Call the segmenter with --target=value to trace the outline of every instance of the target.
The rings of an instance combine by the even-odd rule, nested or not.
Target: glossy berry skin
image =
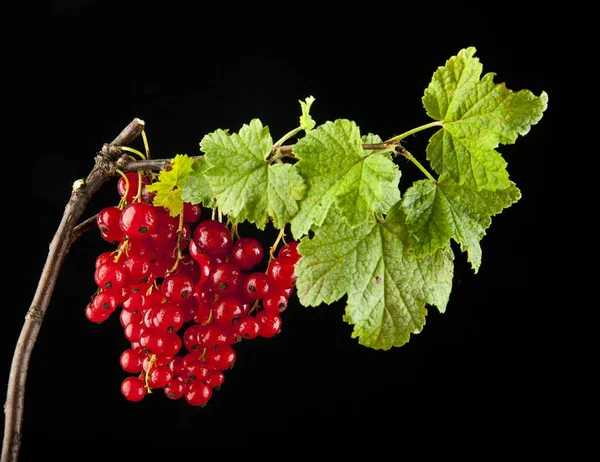
[[[142,350],[140,349],[129,348],[129,349],[124,350],[120,356],[120,364],[123,370],[129,373],[134,374],[138,373],[142,371]]]
[[[135,376],[131,376],[124,379],[121,385],[121,391],[123,395],[128,401],[137,402],[141,401],[146,395],[147,391],[143,380]]]
[[[195,282],[191,276],[181,273],[174,273],[165,277],[162,283],[161,288],[163,295],[171,302],[175,303],[187,300],[192,296],[195,284]]]
[[[259,335],[264,338],[271,338],[280,333],[282,326],[282,322],[281,317],[277,314],[267,312],[263,310],[257,313],[256,318],[259,324]]]
[[[153,367],[150,371],[148,381],[148,385],[152,388],[162,388],[168,385],[172,381],[173,377],[173,373],[168,365],[159,365]]]
[[[267,275],[262,272],[252,272],[254,273],[247,274],[239,290],[241,296],[246,300],[250,301],[263,299],[270,289],[270,281]]]
[[[150,236],[156,229],[158,219],[156,211],[152,205],[144,202],[134,202],[125,207],[121,212],[120,221],[120,226],[123,232],[131,239],[139,239]]]
[[[221,371],[216,370],[212,370],[207,377],[204,382],[206,385],[214,389],[218,389],[224,382],[225,378],[225,374]]]
[[[196,339],[203,348],[216,349],[220,348],[220,346],[227,344],[228,338],[226,328],[217,324],[209,323],[211,324],[200,325],[196,332]]]
[[[210,399],[212,395],[212,388],[202,382],[192,381],[186,385],[185,393],[184,395],[185,399],[190,405],[197,406],[202,406],[206,404]]]
[[[263,260],[264,254],[264,250],[262,244],[256,239],[248,237],[242,237],[233,243],[229,256],[231,262],[236,264],[241,270],[249,270],[253,268]]]
[[[265,312],[269,313],[278,314],[286,310],[288,303],[288,296],[281,290],[276,289],[271,291],[263,298],[262,303]]]
[[[108,319],[111,313],[108,311],[100,308],[96,308],[91,301],[86,307],[85,311],[85,315],[89,321],[96,323],[101,323]]]
[[[95,309],[103,309],[109,311],[110,314],[115,311],[117,307],[118,303],[117,299],[114,295],[114,291],[106,290],[97,293],[93,298],[92,302]]]
[[[243,304],[239,299],[232,297],[225,297],[216,301],[213,311],[213,322],[222,326],[231,326],[237,323],[240,318],[244,315],[244,309]]]
[[[200,219],[201,215],[201,206],[198,204],[192,204],[188,202],[183,202],[183,221],[186,223],[192,223],[196,222]]]
[[[117,207],[111,206],[103,209],[98,213],[96,220],[101,235],[104,240],[108,242],[118,242],[125,236],[120,226],[120,222],[121,210]]]
[[[249,340],[257,338],[259,335],[260,326],[259,323],[254,316],[245,316],[238,322],[234,328],[234,334],[243,340]]]
[[[210,349],[206,351],[206,356],[205,360],[207,365],[217,370],[223,371],[232,367],[235,362],[236,358],[236,353],[234,349],[228,344],[224,344],[226,345],[222,345],[217,349]]]
[[[298,251],[298,247],[299,241],[291,241],[280,248],[279,252],[278,252],[277,256],[282,257],[288,257],[292,258],[296,263],[301,257]]]
[[[297,277],[295,274],[295,260],[290,257],[279,257],[279,256],[271,261],[267,270],[267,275],[274,286],[281,289],[285,289],[293,286]]]
[[[170,383],[165,387],[163,389],[165,394],[169,399],[173,400],[177,400],[183,397],[185,392],[186,386],[184,379],[180,378],[181,377],[177,377],[172,379]]]
[[[209,279],[209,283],[215,293],[221,297],[228,296],[235,296],[243,281],[243,276],[241,271],[237,265],[230,263],[220,263],[213,267]]]
[[[216,220],[204,220],[199,223],[193,231],[192,236],[199,251],[210,256],[215,256],[226,255],[230,250],[233,244],[231,234],[226,225]]]
[[[118,263],[108,261],[102,264],[95,269],[94,275],[94,279],[98,287],[104,289],[111,289],[116,290],[121,288],[125,285],[126,279],[126,274],[122,266]]]

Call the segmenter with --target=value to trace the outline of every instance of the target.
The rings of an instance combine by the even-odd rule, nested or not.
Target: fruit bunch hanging
[[[118,205],[104,208],[97,216],[97,225],[102,239],[115,245],[114,250],[101,253],[97,258],[94,276],[97,289],[86,309],[86,316],[91,322],[100,323],[115,313],[119,316],[124,336],[131,345],[120,355],[121,368],[129,374],[122,382],[121,391],[129,401],[138,401],[154,390],[161,389],[169,399],[183,398],[192,405],[204,405],[211,397],[214,389],[222,386],[227,370],[233,366],[236,359],[235,343],[260,337],[270,338],[278,334],[282,327],[282,314],[294,292],[295,266],[299,258],[296,241],[284,243],[281,237],[267,250],[257,238],[239,236],[237,226],[218,219],[218,215],[205,217],[201,205],[184,202],[180,213],[174,217],[166,208],[152,204],[155,195],[149,192],[147,186],[152,183],[152,175],[141,171],[125,173],[118,181],[118,189],[121,199]]]

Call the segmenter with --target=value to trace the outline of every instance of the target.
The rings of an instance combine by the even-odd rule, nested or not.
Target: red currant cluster
[[[224,372],[233,366],[237,355],[232,345],[245,340],[273,337],[280,332],[282,324],[281,314],[287,307],[295,286],[295,267],[299,257],[296,240],[282,245],[277,253],[268,252],[269,258],[265,265],[265,250],[256,238],[238,236],[237,229],[213,218],[201,220],[202,208],[185,202],[181,215],[173,218],[164,207],[152,205],[152,195],[146,191],[147,179],[137,172],[127,174],[119,180],[118,189],[121,199],[119,205],[104,208],[98,215],[97,224],[103,239],[116,245],[116,250],[103,252],[97,257],[94,277],[98,288],[86,308],[86,316],[91,322],[102,323],[113,313],[118,311],[125,336],[131,346],[121,353],[120,362],[122,369],[130,375],[122,381],[121,392],[129,401],[139,401],[156,389],[162,389],[168,398],[185,400],[195,406],[205,405],[224,380]]]

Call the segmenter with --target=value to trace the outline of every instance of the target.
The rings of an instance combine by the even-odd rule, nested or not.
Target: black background
[[[495,218],[482,241],[483,264],[475,275],[457,246],[454,288],[445,314],[430,309],[424,329],[405,346],[387,351],[370,350],[350,337],[352,327],[342,321],[343,303],[307,309],[294,302],[285,313],[282,334],[237,346],[238,361],[206,408],[196,408],[154,392],[140,403],[127,403],[121,395],[119,355],[126,345],[117,317],[97,326],[84,317],[85,306],[94,290],[93,267],[97,254],[109,248],[93,231],[75,242],[64,263],[31,358],[27,382],[21,461],[103,456],[152,458],[161,454],[200,459],[203,455],[267,457],[300,452],[332,454],[345,450],[375,454],[381,449],[426,451],[430,448],[467,454],[481,446],[494,453],[537,446],[529,429],[552,418],[539,385],[549,354],[534,338],[543,325],[536,303],[539,209],[543,194],[537,165],[552,149],[553,120],[560,106],[559,82],[553,70],[553,13],[503,5],[507,11],[488,13],[463,5],[408,10],[369,2],[326,10],[320,4],[291,7],[217,3],[190,8],[67,0],[50,2],[44,9],[23,9],[16,33],[6,39],[6,133],[9,149],[4,158],[14,163],[5,234],[12,235],[5,247],[14,275],[4,282],[12,296],[5,304],[2,320],[2,382],[6,384],[13,350],[74,181],[90,173],[95,152],[116,136],[134,118],[144,119],[152,158],[167,158],[179,153],[197,155],[201,136],[221,127],[235,131],[253,118],[259,118],[277,139],[298,124],[299,101],[312,94],[316,99],[311,112],[317,124],[343,117],[357,122],[362,133],[373,132],[386,139],[429,121],[420,99],[436,68],[464,47],[475,46],[485,73],[491,72],[510,89],[549,93],[549,108],[539,124],[513,145],[499,147],[523,198]],[[116,181],[106,184],[85,210],[85,218],[118,201]],[[429,131],[408,139],[404,145],[418,158],[423,159]],[[401,188],[421,176],[408,162],[402,165]]]

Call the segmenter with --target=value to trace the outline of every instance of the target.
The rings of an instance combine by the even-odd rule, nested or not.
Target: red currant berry
[[[241,316],[244,315],[244,309],[243,304],[239,299],[232,297],[226,297],[217,301],[213,309],[213,322],[222,326],[231,326],[237,323]]]
[[[221,296],[232,295],[236,295],[238,290],[241,286],[243,275],[239,267],[232,263],[221,263],[214,266],[209,277],[209,283],[212,287],[215,293]]]
[[[168,385],[172,381],[173,377],[173,373],[168,365],[160,365],[152,368],[150,371],[148,378],[148,384],[150,388],[162,388]]]
[[[277,257],[270,262],[267,271],[267,275],[273,284],[275,286],[281,289],[285,289],[293,286],[297,277],[295,274],[295,261],[290,257]]]
[[[194,230],[192,237],[199,251],[210,256],[224,255],[228,253],[231,248],[233,243],[231,234],[226,225],[216,220],[204,220],[199,223]]]
[[[121,385],[121,390],[122,394],[128,401],[137,402],[141,401],[145,397],[147,392],[144,380],[135,376],[131,376],[124,379]]]
[[[121,210],[117,207],[112,206],[102,209],[98,214],[96,220],[100,232],[103,239],[109,242],[118,242],[122,240],[124,236],[124,233],[120,227],[120,222]]]
[[[92,302],[89,302],[85,309],[85,315],[89,321],[96,323],[101,323],[105,321],[109,317],[111,313],[108,311],[100,308],[96,308]]]
[[[207,365],[217,370],[221,370],[222,371],[231,368],[235,362],[236,358],[236,353],[234,349],[229,344],[225,344],[216,349],[210,349],[206,351],[206,358],[205,358]]]
[[[293,241],[288,243],[281,247],[277,255],[277,256],[282,257],[291,257],[296,263],[300,259],[300,255],[298,251],[298,247],[299,241]]]
[[[256,319],[259,324],[259,335],[264,338],[271,338],[280,333],[282,325],[281,317],[277,314],[267,312],[263,310],[264,311],[259,311],[256,315]]]
[[[212,395],[212,388],[205,384],[200,382],[192,381],[187,384],[185,390],[184,396],[186,401],[191,405],[196,406],[204,406],[210,399]]]
[[[183,221],[186,223],[193,223],[199,220],[201,216],[201,206],[198,204],[194,204],[187,202],[183,202]]]
[[[218,349],[219,347],[228,343],[228,336],[225,327],[214,324],[210,324],[200,325],[196,331],[198,343],[202,346],[211,349]]]
[[[110,313],[114,312],[117,308],[118,304],[117,298],[115,298],[114,291],[110,290],[106,290],[97,293],[93,298],[92,302],[95,309],[101,309],[106,310]]]
[[[176,302],[185,301],[191,297],[195,286],[194,281],[191,276],[180,273],[174,273],[165,277],[162,283],[161,287],[163,295],[171,302]]]
[[[157,214],[153,205],[143,202],[134,202],[125,207],[121,212],[120,221],[120,226],[124,233],[131,239],[138,239],[149,236],[156,229],[157,223]]]
[[[130,373],[134,374],[138,373],[142,371],[142,364],[141,349],[130,348],[123,351],[120,356],[120,364],[123,370]]]
[[[249,340],[257,338],[259,334],[260,325],[254,316],[246,316],[240,320],[238,324],[234,328],[234,333],[242,339]]]
[[[262,244],[256,239],[248,237],[243,237],[234,242],[229,254],[231,262],[236,264],[243,270],[250,270],[261,262],[264,256],[264,250]]]
[[[288,303],[288,298],[284,292],[276,289],[271,291],[263,298],[262,303],[263,307],[266,312],[271,313],[278,314],[286,310]]]
[[[253,272],[246,276],[240,289],[241,296],[246,300],[250,300],[250,301],[262,299],[269,291],[270,287],[268,276],[262,272]]]
[[[224,371],[212,370],[211,370],[208,376],[205,380],[205,384],[211,388],[216,389],[220,388],[220,387],[224,382],[225,376],[223,372]]]
[[[165,394],[169,399],[174,400],[180,399],[184,396],[186,385],[184,379],[180,378],[181,377],[177,377],[172,379],[170,383],[163,389]]]
[[[105,289],[120,289],[125,285],[126,279],[126,274],[121,264],[109,261],[102,264],[95,269],[94,279],[98,287]]]

